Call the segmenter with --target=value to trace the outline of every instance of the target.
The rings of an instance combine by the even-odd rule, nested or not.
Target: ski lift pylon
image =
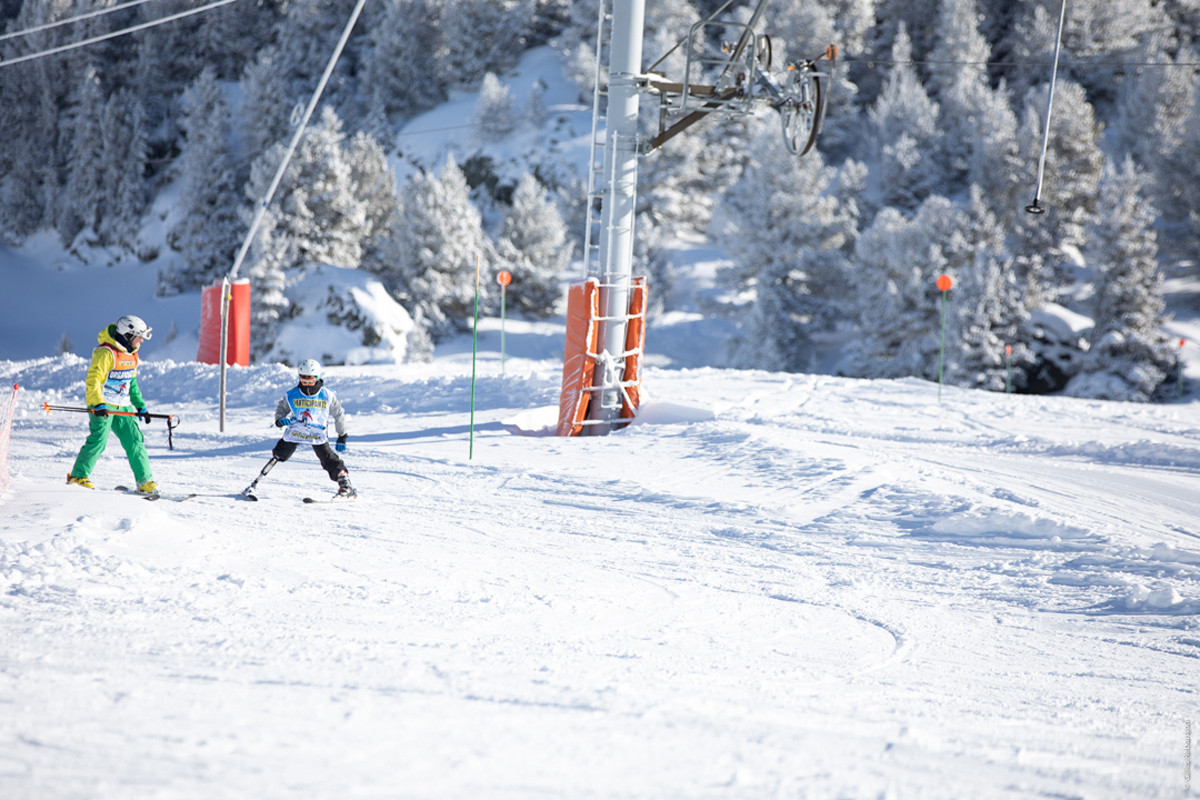
[[[812,150],[823,123],[831,74],[818,69],[817,63],[826,58],[832,65],[837,59],[837,46],[832,44],[818,58],[793,61],[778,71],[772,71],[773,45],[770,36],[755,31],[769,0],[760,0],[747,22],[717,18],[724,6],[711,16],[692,25],[685,40],[685,66],[682,80],[674,81],[652,72],[647,74],[646,89],[659,95],[659,132],[646,143],[644,152],[651,152],[682,131],[713,113],[748,113],[757,105],[768,105],[779,113],[784,142],[791,153],[802,156]],[[721,34],[738,33],[736,43],[723,41]]]

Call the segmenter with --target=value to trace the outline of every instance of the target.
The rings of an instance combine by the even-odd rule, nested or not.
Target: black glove
[[[137,409],[136,416],[141,419],[142,423],[148,424],[152,421],[148,410],[144,407]]]
[[[335,448],[337,452],[346,452],[347,446],[348,434],[343,434],[338,436],[336,443]]]
[[[108,417],[108,408],[103,402],[92,407],[92,412],[96,417],[103,418]]]

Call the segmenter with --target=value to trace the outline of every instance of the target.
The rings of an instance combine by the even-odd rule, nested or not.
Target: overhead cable
[[[1053,62],[983,61],[964,61],[929,59],[894,60],[889,58],[853,57],[839,57],[839,64],[866,64],[870,69],[879,66],[952,66],[988,68],[1047,69],[1053,67]],[[1080,70],[1105,67],[1116,68],[1200,68],[1200,62],[1175,62],[1169,61],[1147,62],[1125,61],[1074,61],[1064,62],[1061,66],[1067,69]]]
[[[139,6],[153,0],[130,0],[130,2],[89,12],[73,17],[39,25],[31,28],[11,32],[0,35],[0,41],[4,41],[22,36],[29,35],[62,26]]]
[[[230,4],[238,0],[217,0],[200,7],[127,28],[73,43],[0,61],[0,68],[10,66],[39,58],[64,52],[133,33]]]

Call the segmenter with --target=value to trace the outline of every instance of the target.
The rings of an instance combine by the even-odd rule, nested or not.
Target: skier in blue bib
[[[272,451],[273,461],[288,461],[300,443],[310,444],[330,478],[338,484],[337,496],[344,498],[356,498],[356,491],[351,485],[346,467],[338,454],[345,451],[348,437],[344,411],[335,393],[323,384],[321,363],[308,358],[298,365],[298,385],[287,392],[277,405],[275,412],[275,425],[286,430]],[[328,429],[331,421],[337,430],[336,451],[330,446]]]

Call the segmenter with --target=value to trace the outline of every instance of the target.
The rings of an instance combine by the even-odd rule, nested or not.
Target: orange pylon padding
[[[562,384],[557,436],[575,436],[581,432],[588,414],[599,347],[599,281],[595,278],[590,278],[583,283],[572,286],[569,291],[567,313]],[[621,418],[630,419],[636,416],[640,398],[640,388],[646,328],[647,285],[645,277],[634,277],[631,282],[625,345]]]
[[[624,394],[621,414],[621,418],[632,419],[636,416],[640,400],[640,388],[646,329],[647,286],[645,276],[633,277],[629,306],[629,317],[626,333],[626,354],[624,366],[623,381],[626,385]]]
[[[561,394],[557,436],[574,436],[579,434],[586,418],[593,382],[598,342],[598,323],[599,283],[595,277],[569,287],[568,298]]]

